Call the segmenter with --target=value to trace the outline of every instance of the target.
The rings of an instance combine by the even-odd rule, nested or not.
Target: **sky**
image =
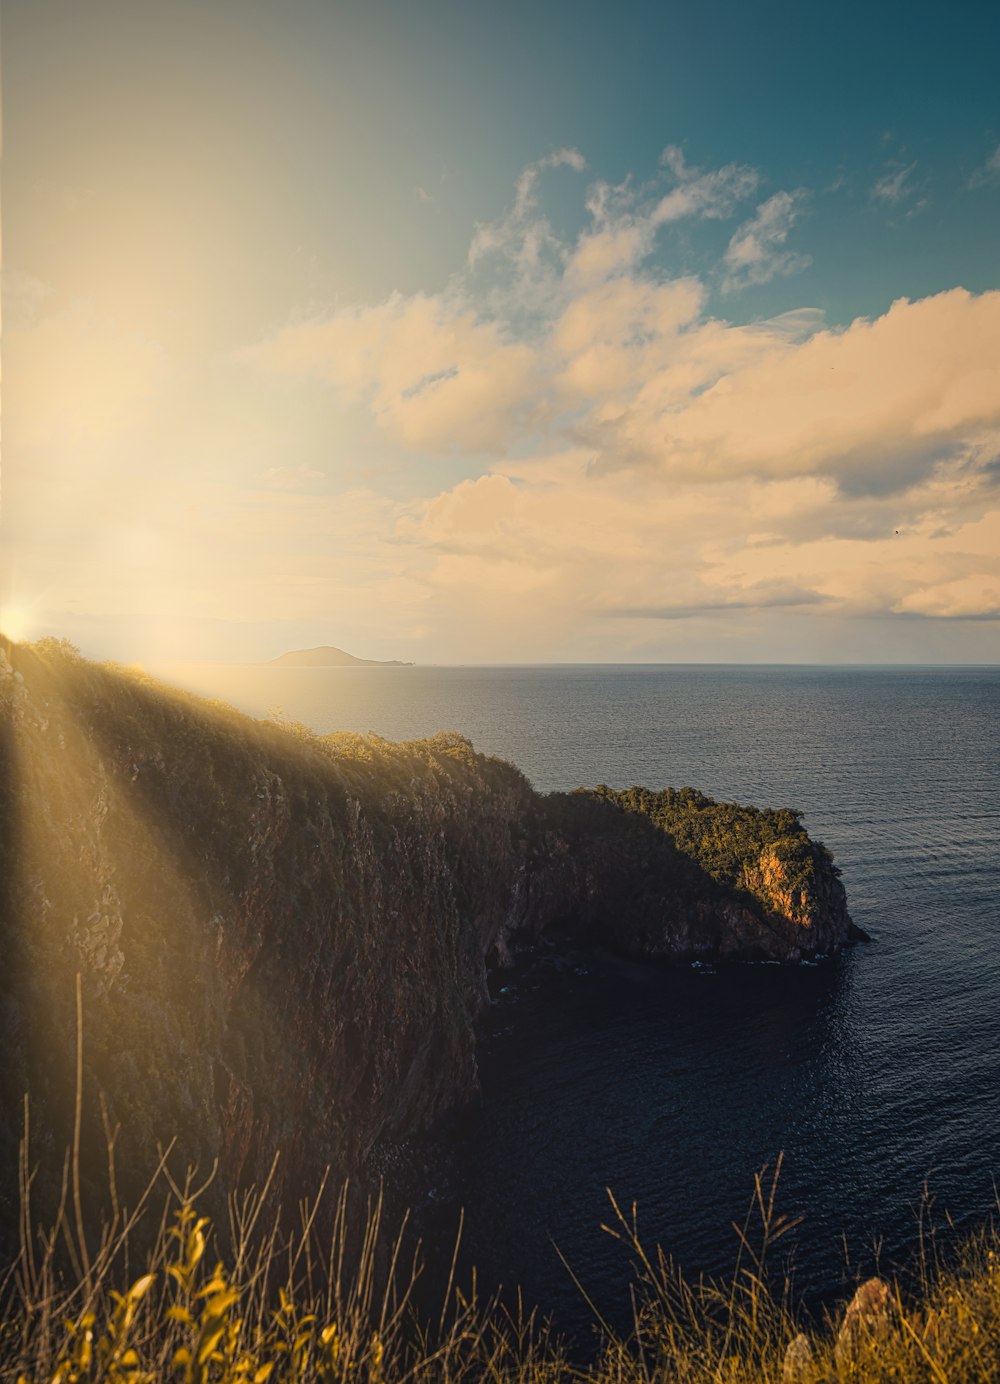
[[[336,3],[332,0],[3,0],[3,421],[0,624],[12,637],[68,636],[88,654],[125,661],[261,659],[326,642],[366,657],[432,662],[1000,662],[1000,9],[994,4],[700,3]]]

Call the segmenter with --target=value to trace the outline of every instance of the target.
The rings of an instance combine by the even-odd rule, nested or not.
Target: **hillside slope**
[[[365,1172],[383,1143],[421,1131],[476,1090],[475,1020],[487,1003],[486,968],[556,924],[635,956],[792,959],[843,945],[849,926],[842,887],[825,852],[811,845],[813,874],[794,881],[796,906],[783,913],[784,894],[774,883],[789,837],[809,843],[794,815],[740,838],[740,878],[714,876],[675,823],[666,830],[649,803],[620,801],[609,791],[542,797],[513,765],[482,755],[454,732],[400,746],[354,734],[318,737],[256,720],[111,667],[96,666],[50,641],[0,653],[0,877],[3,886],[0,1033],[5,1055],[0,1096],[0,1143],[8,1214],[24,1092],[31,1091],[35,1155],[58,1162],[71,1130],[75,1065],[76,975],[81,974],[88,1146],[103,1148],[99,1092],[124,1165],[146,1169],[158,1142],[178,1137],[177,1159],[218,1166],[220,1191],[263,1178],[280,1149],[279,1182],[293,1190],[314,1184],[327,1164],[339,1174]]]

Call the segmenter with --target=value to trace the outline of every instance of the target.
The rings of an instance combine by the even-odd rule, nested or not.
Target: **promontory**
[[[841,879],[827,850],[808,836],[798,813],[718,803],[691,788],[539,794],[512,764],[481,754],[457,732],[403,744],[349,734],[314,736],[204,701],[118,667],[89,663],[61,640],[0,647],[0,875],[2,891],[0,1154],[4,1163],[5,1219],[11,1214],[26,1092],[38,1158],[58,1168],[73,1131],[78,1019],[82,1012],[84,1143],[104,1148],[102,1125],[117,1131],[122,1166],[148,1170],[158,1147],[175,1138],[178,1159],[217,1170],[221,1191],[264,1181],[279,1149],[278,1181],[291,1191],[314,1184],[325,1168],[364,1179],[385,1144],[424,1130],[477,1091],[476,1021],[489,1003],[488,973],[553,929],[643,961],[792,961],[838,951],[852,930]]]

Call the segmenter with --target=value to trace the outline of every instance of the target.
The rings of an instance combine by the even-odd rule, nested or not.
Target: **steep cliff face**
[[[402,746],[350,735],[319,738],[248,718],[51,647],[0,656],[0,870],[3,884],[0,1038],[4,1045],[0,1147],[9,1170],[17,1147],[22,1093],[30,1090],[38,1156],[62,1156],[73,1109],[77,974],[84,1013],[86,1143],[103,1148],[102,1118],[119,1136],[123,1164],[146,1169],[158,1142],[179,1138],[178,1160],[220,1165],[220,1190],[263,1179],[280,1149],[279,1180],[292,1189],[313,1185],[327,1164],[341,1174],[364,1169],[382,1143],[418,1132],[476,1089],[475,1019],[487,1002],[486,966],[557,923],[639,957],[790,957],[843,944],[848,926],[842,891],[822,848],[815,848],[815,879],[806,889],[776,842],[741,857],[737,886],[716,878],[648,811],[600,792],[541,798],[513,766],[478,754],[454,733]]]
[[[829,851],[809,837],[794,809],[765,809],[716,801],[691,788],[655,792],[641,787],[619,792],[603,787],[565,799],[584,798],[574,809],[578,857],[600,861],[609,844],[618,841],[618,883],[609,888],[596,881],[587,889],[590,922],[605,940],[635,956],[674,959],[770,960],[791,961],[837,952],[853,934],[844,889]],[[613,906],[622,897],[629,899],[627,911]]]
[[[30,1087],[38,1135],[61,1157],[73,1102],[77,972],[81,973],[90,1142],[103,1148],[98,1091],[104,1094],[109,1125],[121,1124],[122,1163],[147,1169],[157,1144],[178,1135],[182,1156],[206,1169],[219,1159],[222,1186],[263,1179],[280,1148],[279,1178],[294,1187],[315,1185],[328,1162],[341,1172],[361,1168],[378,1141],[422,1129],[476,1087],[474,1019],[485,998],[485,957],[505,929],[535,799],[524,777],[510,766],[478,756],[456,735],[402,748],[346,736],[319,743],[82,662],[15,653],[16,670],[0,667],[4,717],[4,814],[3,1139],[9,1159],[18,1134],[21,1092]]]
[[[742,871],[742,888],[764,902],[771,915],[792,925],[792,937],[797,940],[803,954],[833,953],[843,944],[846,913],[846,895],[839,877],[822,848],[815,847],[814,868],[807,882],[798,879],[794,861],[790,863],[779,845],[763,848],[757,860],[745,862]]]

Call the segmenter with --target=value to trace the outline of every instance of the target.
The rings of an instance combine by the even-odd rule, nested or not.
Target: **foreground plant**
[[[381,1198],[370,1204],[360,1228],[352,1224],[346,1187],[332,1205],[332,1229],[321,1239],[316,1227],[327,1188],[301,1207],[298,1227],[289,1234],[276,1208],[265,1222],[268,1186],[231,1203],[224,1237],[196,1207],[206,1187],[178,1186],[168,1175],[165,1158],[133,1214],[116,1205],[94,1251],[71,1208],[74,1177],[67,1164],[66,1193],[54,1228],[43,1233],[23,1214],[21,1251],[3,1282],[0,1376],[28,1384],[144,1384],[166,1379],[181,1384],[261,1384],[265,1381],[376,1384],[422,1379],[540,1379],[566,1373],[561,1353],[532,1314],[515,1315],[456,1290],[453,1269],[435,1321],[416,1311],[412,1298],[420,1273],[419,1245],[409,1250],[406,1222],[393,1238],[385,1233]],[[147,1239],[158,1187],[166,1190],[151,1242]],[[132,1278],[132,1265],[140,1253],[144,1271]],[[23,1181],[22,1199],[30,1206],[30,1180]]]
[[[334,1202],[332,1233],[318,1235],[319,1210],[327,1189],[301,1208],[297,1230],[288,1234],[274,1210],[267,1220],[268,1186],[229,1205],[229,1223],[222,1237],[196,1204],[205,1189],[172,1181],[164,1160],[135,1213],[115,1206],[95,1252],[72,1208],[72,1168],[56,1227],[43,1234],[24,1213],[21,1252],[3,1284],[0,1374],[21,1384],[266,1384],[409,1384],[489,1380],[499,1384],[861,1384],[884,1380],[963,1384],[1000,1380],[1000,1240],[992,1227],[983,1228],[948,1266],[924,1252],[913,1294],[877,1279],[862,1285],[849,1306],[813,1330],[803,1330],[786,1279],[771,1280],[775,1246],[794,1225],[775,1210],[780,1161],[770,1177],[758,1176],[749,1215],[736,1229],[740,1248],[730,1281],[690,1283],[662,1250],[646,1251],[638,1231],[634,1205],[628,1213],[613,1199],[608,1230],[626,1249],[633,1267],[631,1330],[616,1332],[594,1307],[598,1344],[590,1364],[575,1363],[535,1315],[457,1291],[454,1259],[439,1314],[416,1310],[413,1291],[420,1274],[419,1250],[406,1251],[407,1235],[386,1236],[381,1201],[371,1204],[361,1230],[351,1227],[345,1192]],[[21,1192],[29,1203],[30,1177]]]

